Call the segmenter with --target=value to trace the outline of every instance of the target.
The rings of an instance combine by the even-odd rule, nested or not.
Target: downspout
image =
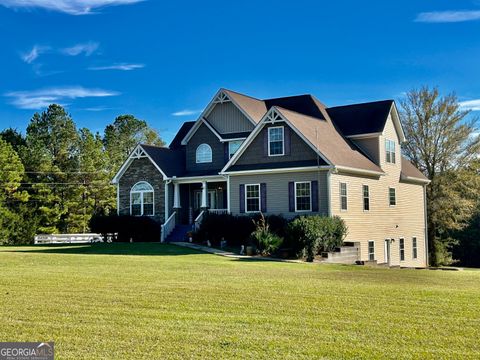
[[[424,217],[425,237],[425,250],[426,266],[428,269],[429,265],[429,257],[428,238],[428,217],[427,219],[428,214],[427,207],[426,188],[427,184],[426,183],[423,187],[424,199]]]
[[[327,173],[327,185],[326,183],[327,189],[327,202],[328,216],[331,217],[332,215],[331,196],[331,169],[329,169]]]
[[[117,189],[116,188],[117,192],[117,216],[120,215],[120,196],[119,198],[120,194],[119,183],[118,181],[116,185]]]

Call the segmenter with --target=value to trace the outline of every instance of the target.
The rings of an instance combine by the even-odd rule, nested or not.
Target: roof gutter
[[[408,176],[401,174],[400,179],[404,181],[407,181],[420,183],[426,185],[427,185],[432,181],[428,179],[424,179]]]
[[[383,176],[386,174],[385,173],[381,171],[377,171],[361,169],[351,167],[341,166],[335,166],[334,169],[334,173],[338,173],[340,171],[356,174],[366,175],[371,176]]]

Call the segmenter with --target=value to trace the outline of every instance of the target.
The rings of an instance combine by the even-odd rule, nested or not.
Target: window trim
[[[412,239],[412,259],[418,259],[418,238],[415,236],[413,236]]]
[[[308,212],[312,212],[312,186],[311,181],[301,181],[297,182],[294,182],[294,186],[295,206],[295,212],[302,213]],[[309,184],[309,209],[307,210],[298,210],[297,205],[297,184]]]
[[[388,194],[388,201],[389,207],[396,207],[397,203],[396,188],[394,187],[389,187]],[[394,204],[391,203],[391,190],[395,191],[394,192]]]
[[[232,140],[228,142],[228,159],[230,160],[238,150],[241,146],[243,144],[244,140]],[[231,152],[231,144],[234,143],[238,143],[236,142],[240,143],[240,145],[234,153]]]
[[[245,208],[245,213],[260,213],[262,208],[261,207],[261,188],[260,183],[255,183],[253,184],[245,184],[245,188],[244,190],[245,194],[244,198]],[[247,195],[247,188],[250,186],[254,186],[258,187],[258,209],[260,210],[252,211],[248,211],[247,200],[248,200]]]
[[[386,158],[385,159],[386,163],[392,164],[396,164],[396,144],[394,140],[386,139],[385,140],[385,154]],[[391,144],[393,148],[393,150],[391,149],[390,148],[389,144]]]
[[[195,156],[196,160],[195,158],[197,164],[208,163],[212,163],[213,161],[213,154],[212,149],[210,145],[206,143],[201,143],[203,144],[199,144],[196,149]],[[210,152],[210,160],[204,161],[199,161],[199,159],[198,155],[200,147],[202,147],[203,146],[207,146]]]
[[[154,188],[149,182],[145,181],[139,181],[132,186],[130,190],[130,215],[139,217],[142,216],[155,216],[155,192]],[[144,215],[144,194],[147,193],[152,193],[152,210],[153,210],[151,215]],[[140,214],[138,215],[133,215],[132,212],[132,195],[135,194],[140,194]],[[143,183],[146,184],[152,189],[150,190],[132,190],[138,185]]]
[[[362,184],[362,203],[363,211],[365,212],[369,212],[370,210],[370,192],[369,185],[366,184]],[[368,209],[365,209],[365,199],[368,199]],[[365,193],[365,186],[367,189],[368,195],[366,198]]]
[[[400,262],[404,262],[405,260],[405,239],[402,237],[400,237],[399,240],[399,260]]]
[[[272,127],[269,127],[268,130],[268,156],[271,157],[280,156],[284,156],[285,154],[285,130],[284,126],[276,126]],[[274,129],[282,129],[282,153],[280,154],[271,154],[270,144],[271,142],[270,138],[271,134],[271,130],[273,130]]]
[[[339,182],[339,188],[340,206],[340,211],[348,211],[348,184],[345,182]],[[346,200],[345,205],[346,203],[346,207],[347,208],[343,209],[342,205],[342,197],[344,196]],[[345,186],[345,195],[346,196],[342,195],[342,184],[346,185]]]
[[[373,240],[369,240],[368,242],[368,246],[367,250],[368,254],[368,261],[375,261],[375,241]],[[373,252],[370,252],[370,244],[373,244]]]

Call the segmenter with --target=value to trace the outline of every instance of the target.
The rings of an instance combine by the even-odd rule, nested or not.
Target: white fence
[[[88,243],[101,242],[104,240],[100,234],[91,233],[89,234],[42,234],[34,236],[34,244],[81,244]]]
[[[176,212],[173,212],[167,220],[162,226],[161,224],[161,242],[164,242],[174,229],[175,229],[176,225]]]

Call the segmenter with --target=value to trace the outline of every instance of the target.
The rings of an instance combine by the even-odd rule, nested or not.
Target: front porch
[[[203,216],[206,212],[221,214],[229,213],[229,205],[228,182],[226,178],[219,176],[210,176],[212,177],[192,178],[174,178],[165,184],[165,218],[167,219],[162,226],[162,241],[166,240],[176,227],[192,229],[198,227],[202,220]]]

